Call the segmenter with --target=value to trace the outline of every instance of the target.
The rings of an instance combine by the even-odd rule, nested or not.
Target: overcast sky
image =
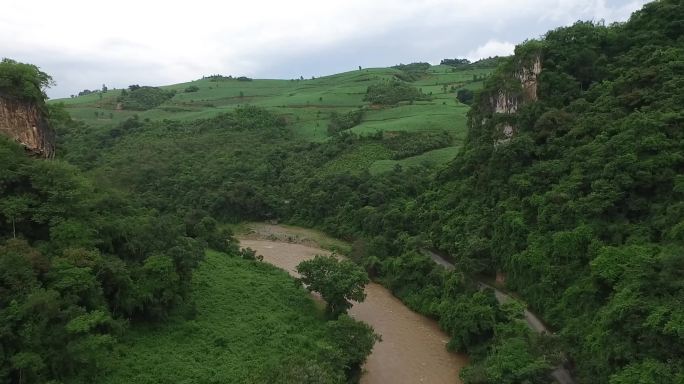
[[[131,84],[160,85],[189,81],[213,73],[251,76],[257,78],[286,78],[320,76],[365,67],[387,66],[418,61],[437,63],[443,58],[466,57],[472,60],[489,56],[510,54],[516,44],[528,38],[538,37],[550,29],[582,20],[624,21],[647,1],[641,0],[308,0],[175,1],[122,0],[106,2],[87,0],[3,0],[0,15],[0,56],[35,64],[54,78],[58,84],[47,92],[52,97],[66,97],[83,89],[99,88],[103,83],[118,88]]]

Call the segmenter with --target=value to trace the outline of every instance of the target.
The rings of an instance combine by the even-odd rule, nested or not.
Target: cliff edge
[[[55,154],[55,133],[50,127],[40,107],[34,102],[19,101],[10,97],[0,96],[0,134],[4,135],[23,145],[27,151],[34,155],[46,158],[53,158]]]

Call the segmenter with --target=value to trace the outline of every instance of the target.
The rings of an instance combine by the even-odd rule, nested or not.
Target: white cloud
[[[548,29],[582,19],[624,20],[630,12],[640,7],[644,0],[418,0],[294,0],[288,1],[266,0],[234,1],[205,0],[160,2],[127,0],[105,3],[88,0],[73,0],[62,2],[51,0],[4,0],[0,17],[0,55],[34,63],[53,75],[59,86],[49,92],[54,96],[64,96],[84,88],[99,87],[103,82],[116,88],[133,83],[158,84],[186,81],[211,73],[290,77],[317,75],[355,66],[386,65],[417,60],[433,62],[445,57],[490,55],[510,52],[511,45],[530,37],[537,37]]]
[[[495,40],[489,40],[484,44],[469,52],[466,56],[469,60],[474,61],[485,58],[497,56],[507,56],[513,54],[515,48],[515,44],[508,42],[503,42]]]

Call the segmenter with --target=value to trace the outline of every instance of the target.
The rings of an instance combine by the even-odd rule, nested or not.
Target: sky
[[[466,57],[471,60],[497,55],[510,55],[516,45],[527,39],[541,37],[547,30],[582,20],[613,22],[624,21],[647,1],[639,0],[312,0],[270,1],[266,0],[216,1],[212,0],[176,1],[119,0],[112,2],[85,0],[4,0],[0,17],[0,56],[37,65],[57,82],[47,93],[52,98],[67,97],[84,89],[99,89],[104,83],[110,88],[121,88],[131,84],[162,85],[186,82],[211,74],[285,79],[327,75],[365,67],[379,67],[421,61],[437,64],[444,58]]]

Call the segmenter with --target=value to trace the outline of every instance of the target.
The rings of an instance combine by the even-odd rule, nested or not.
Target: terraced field
[[[374,173],[389,170],[396,165],[408,166],[426,163],[439,164],[450,160],[456,153],[465,134],[466,115],[470,107],[457,101],[454,90],[462,88],[479,89],[491,68],[456,68],[440,65],[428,69],[419,80],[410,84],[428,95],[430,100],[400,103],[394,106],[383,106],[371,105],[363,100],[369,85],[395,78],[403,72],[394,68],[373,68],[358,70],[312,79],[257,79],[249,81],[241,81],[234,78],[206,78],[190,82],[160,87],[176,91],[175,96],[158,107],[143,111],[123,110],[117,100],[122,90],[111,89],[107,92],[51,101],[64,103],[72,117],[96,126],[101,126],[119,123],[133,116],[154,120],[162,119],[187,120],[210,117],[246,105],[260,106],[275,112],[287,120],[289,126],[298,138],[310,141],[324,141],[330,137],[327,131],[332,112],[343,113],[360,108],[365,110],[361,123],[349,130],[355,134],[365,135],[381,132],[414,131],[448,131],[455,140],[450,146],[401,160],[391,160],[387,152],[376,148],[360,148],[359,153],[350,155],[353,159],[341,159],[330,167],[332,171],[342,169],[353,163],[355,168],[371,169]],[[195,92],[186,92],[187,87],[197,87]]]

